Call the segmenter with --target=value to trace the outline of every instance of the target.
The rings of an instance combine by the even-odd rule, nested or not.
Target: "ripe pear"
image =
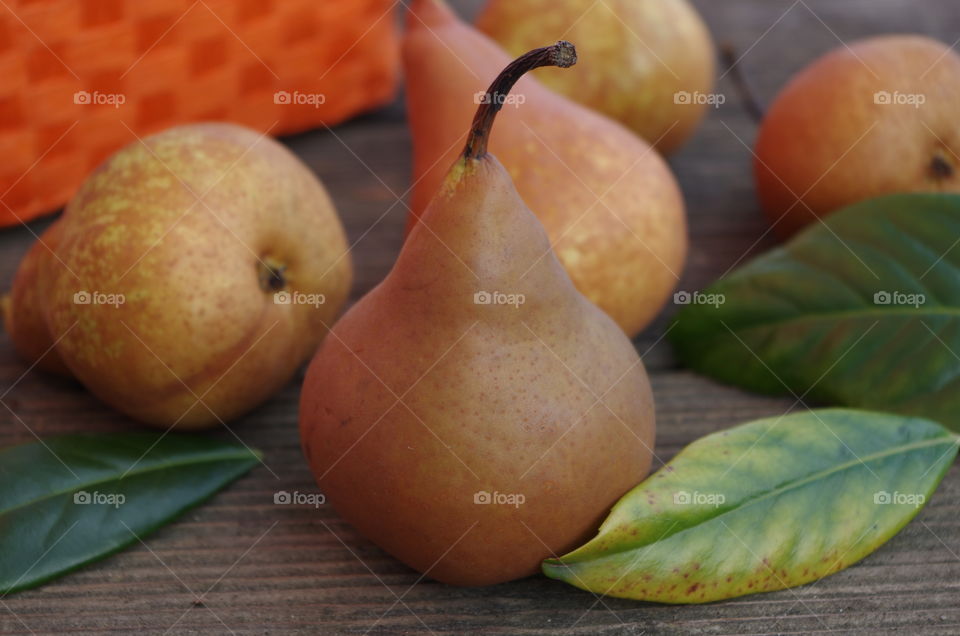
[[[960,56],[941,42],[918,35],[887,35],[856,41],[828,53],[798,73],[776,97],[761,126],[756,144],[755,174],[759,198],[777,233],[785,237],[828,213],[864,199],[898,192],[960,192],[960,146],[956,110],[960,100]]]
[[[656,151],[624,127],[543,87],[533,78],[523,78],[502,109],[501,120],[490,141],[491,150],[501,159],[524,201],[543,223],[556,253],[578,289],[614,319],[631,338],[646,326],[656,315],[670,295],[682,271],[687,245],[683,199],[672,173]],[[411,227],[441,186],[447,167],[456,159],[476,103],[478,82],[488,83],[510,59],[493,41],[461,21],[439,0],[413,0],[403,46],[408,114],[413,136],[414,159]]]
[[[672,152],[688,139],[704,115],[715,76],[714,46],[708,29],[694,7],[685,0],[490,0],[475,21],[478,28],[500,43],[509,54],[517,54],[552,36],[562,35],[577,43],[581,62],[571,73],[544,73],[538,77],[546,86],[625,125],[664,153]]]
[[[258,405],[290,379],[298,367],[312,355],[347,296],[352,274],[344,232],[324,187],[296,157],[277,142],[251,130],[228,124],[197,124],[175,128],[133,143],[113,155],[86,180],[63,214],[22,262],[7,308],[7,325],[16,349],[31,363],[49,349],[53,360],[44,365],[60,364],[103,401],[138,420],[165,428],[196,429],[231,419]]]
[[[644,368],[633,346],[614,322],[578,292],[551,250],[544,229],[523,202],[504,167],[485,148],[497,106],[490,102],[480,105],[464,153],[450,166],[442,186],[407,240],[390,274],[335,325],[308,369],[301,396],[300,425],[303,448],[322,491],[341,516],[371,540],[408,565],[439,581],[460,585],[492,584],[537,573],[542,558],[563,552],[591,536],[613,502],[648,473],[654,439],[653,397]],[[516,78],[537,65],[572,65],[576,54],[567,42],[524,54],[502,72],[486,95],[506,95]]]
[[[47,260],[51,258],[58,242],[60,221],[56,221],[44,232],[42,240],[34,242],[19,265],[10,293],[1,299],[5,328],[17,354],[35,368],[54,374],[70,377],[71,373],[57,351],[45,321],[43,299],[47,297],[42,285],[43,281],[40,274]]]

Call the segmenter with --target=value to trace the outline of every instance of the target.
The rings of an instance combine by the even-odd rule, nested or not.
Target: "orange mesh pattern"
[[[391,99],[398,74],[398,50],[392,0],[8,0],[0,10],[0,225],[14,224],[58,208],[70,198],[87,174],[112,152],[138,138],[177,124],[200,120],[231,120],[274,135],[332,124]]]

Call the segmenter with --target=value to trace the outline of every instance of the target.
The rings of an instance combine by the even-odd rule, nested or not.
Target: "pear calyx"
[[[285,274],[286,266],[276,262],[270,258],[265,258],[258,263],[258,279],[260,287],[265,293],[271,293],[283,290],[287,282]]]
[[[486,154],[489,135],[495,117],[515,83],[527,72],[540,67],[551,66],[566,68],[574,65],[577,60],[576,49],[572,43],[565,41],[559,41],[553,45],[532,50],[520,56],[503,69],[487,90],[476,112],[463,154],[465,158],[479,159]]]

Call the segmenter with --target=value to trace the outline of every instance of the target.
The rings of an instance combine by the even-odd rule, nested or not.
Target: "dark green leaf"
[[[723,304],[692,303],[680,310],[670,336],[680,358],[692,368],[725,382],[766,393],[791,393],[817,403],[847,405],[928,417],[960,431],[960,195],[912,194],[873,199],[837,212],[780,247],[760,257],[711,286],[706,293],[722,295]]]
[[[117,551],[141,538],[205,499],[253,467],[259,460],[258,454],[243,447],[197,436],[140,432],[121,434],[71,435],[4,449],[0,457],[0,595],[32,587]]]
[[[667,603],[698,603],[790,587],[813,581],[855,563],[884,543],[913,518],[935,489],[957,454],[958,438],[930,420],[834,408],[760,420],[707,436],[686,447],[667,465],[623,497],[612,510],[595,539],[563,557],[544,561],[545,574],[599,594]]]

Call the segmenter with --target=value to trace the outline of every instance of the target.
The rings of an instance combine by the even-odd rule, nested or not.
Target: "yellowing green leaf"
[[[689,445],[662,469],[625,495],[614,507],[594,540],[561,558],[544,561],[543,571],[549,576],[599,594],[668,603],[699,603],[800,585],[845,568],[874,551],[914,517],[933,492],[957,454],[958,438],[936,423],[924,419],[833,408],[760,420],[707,436]]]

